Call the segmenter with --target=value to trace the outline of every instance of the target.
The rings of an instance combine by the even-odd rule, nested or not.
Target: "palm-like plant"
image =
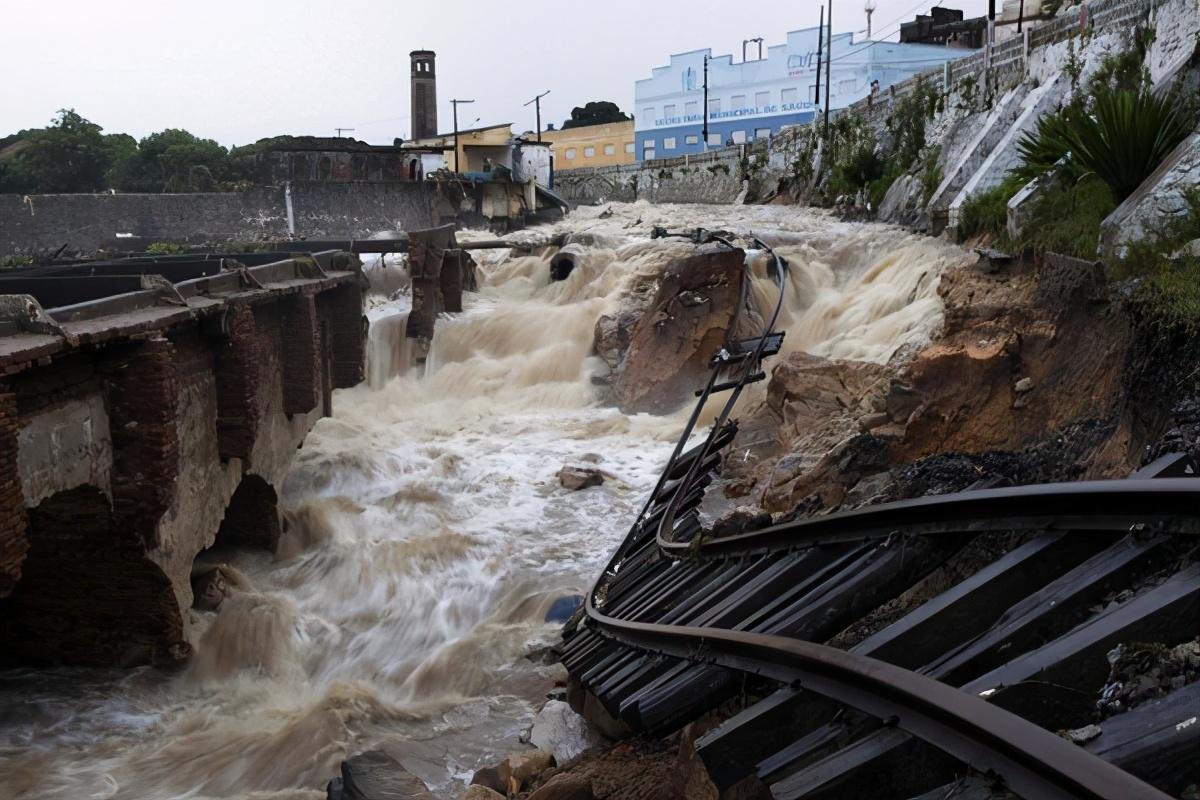
[[[1012,171],[1027,183],[1052,171],[1057,167],[1068,167],[1068,161],[1064,161],[1070,153],[1068,123],[1064,110],[1042,116],[1038,121],[1034,131],[1025,133],[1018,142],[1018,150],[1023,164]]]
[[[1024,163],[1017,172],[1028,179],[1044,173],[1060,162],[1075,176],[1093,173],[1107,184],[1118,203],[1131,195],[1166,157],[1192,131],[1191,115],[1175,97],[1154,95],[1146,90],[1114,90],[1105,88],[1097,93],[1090,113],[1077,106],[1071,106],[1040,120],[1036,131],[1023,137],[1018,146]]]

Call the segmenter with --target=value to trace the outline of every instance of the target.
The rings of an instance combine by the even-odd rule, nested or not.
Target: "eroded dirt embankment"
[[[924,349],[900,353],[886,365],[824,359],[794,352],[774,368],[766,398],[743,416],[738,456],[725,465],[726,493],[740,504],[754,505],[777,514],[799,515],[825,509],[962,489],[982,481],[1016,483],[1124,477],[1162,449],[1155,441],[1168,433],[1177,447],[1196,449],[1188,387],[1136,380],[1138,347],[1121,288],[1107,283],[1099,266],[1053,257],[1039,263],[993,267],[985,261],[947,271],[937,290],[945,306],[943,328]]]

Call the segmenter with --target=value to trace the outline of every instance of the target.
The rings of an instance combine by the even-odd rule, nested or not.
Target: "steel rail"
[[[1169,797],[1136,777],[1016,715],[935,679],[867,657],[806,641],[744,631],[626,621],[603,613],[595,599],[616,574],[630,545],[640,541],[645,514],[653,507],[710,394],[721,365],[716,365],[672,457],[631,530],[587,594],[584,609],[588,624],[601,634],[633,648],[752,673],[808,689],[882,719],[982,771],[1001,775],[1008,787],[1029,800],[1159,798]],[[657,545],[664,554],[677,559],[686,551],[705,557],[886,537],[898,532],[923,535],[1028,528],[1080,527],[1086,530],[1121,530],[1151,522],[1161,527],[1199,518],[1195,479],[1151,479],[1063,484],[976,491],[892,503],[769,528],[695,544],[671,541],[676,512],[694,484],[717,433],[725,424],[774,327],[783,302],[785,283],[783,261],[764,245],[775,261],[780,297],[756,349],[686,474],[676,483],[655,532]]]
[[[674,531],[675,515],[698,474],[698,468],[705,461],[716,435],[729,418],[748,380],[757,368],[767,344],[768,337],[773,333],[782,308],[786,292],[787,265],[774,251],[760,239],[753,239],[773,260],[775,280],[779,289],[779,294],[770,319],[766,321],[752,356],[744,359],[741,375],[711,427],[700,454],[693,462],[668,503],[656,529],[656,539],[660,549],[669,544],[675,544],[667,534]],[[693,416],[697,416],[711,394],[716,374],[721,370],[718,365],[711,371],[710,380],[698,401]]]
[[[721,629],[629,622],[605,616],[595,608],[590,594],[587,601],[587,617],[606,635],[636,648],[761,675],[792,686],[799,685],[876,717],[927,742],[979,770],[1002,776],[1008,788],[1027,800],[1130,800],[1166,800],[1170,796],[1063,738],[985,700],[918,673],[824,645],[783,637]]]
[[[1126,531],[1139,526],[1179,533],[1200,533],[1200,480],[1193,478],[1150,478],[1046,484],[971,491],[887,503],[767,527],[754,532],[707,540],[699,546],[659,538],[663,552],[680,558],[684,553],[714,558],[848,542],[862,542],[901,534],[930,535],[1016,530]]]

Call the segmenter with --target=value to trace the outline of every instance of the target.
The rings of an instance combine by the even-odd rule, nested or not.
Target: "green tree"
[[[631,118],[621,112],[617,104],[607,101],[593,101],[586,104],[582,107],[575,107],[571,113],[571,118],[562,124],[562,129],[567,129],[616,122],[626,121]]]
[[[167,129],[143,138],[138,146],[136,157],[127,160],[116,175],[116,186],[123,191],[166,192],[210,191],[216,188],[229,171],[229,152],[213,140],[199,138],[183,129]]]
[[[104,136],[104,146],[108,156],[109,165],[105,174],[105,186],[109,188],[116,188],[119,182],[118,177],[129,162],[137,157],[138,151],[137,140],[130,134],[108,134]]]
[[[32,184],[30,191],[42,193],[70,193],[99,191],[105,188],[105,175],[111,159],[100,126],[84,118],[72,109],[61,109],[50,127],[29,131],[25,137],[28,143],[16,156],[16,171],[24,173]]]

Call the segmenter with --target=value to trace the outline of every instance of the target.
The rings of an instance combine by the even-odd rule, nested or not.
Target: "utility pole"
[[[708,91],[709,87],[708,82],[708,65],[709,57],[706,53],[703,58],[703,122],[702,126],[703,146],[703,150],[707,151],[709,144],[709,131],[708,124],[709,112]]]
[[[550,93],[550,90],[547,90],[523,105],[527,107],[530,103],[535,104],[537,125],[537,141],[542,142],[541,132],[542,133],[540,118],[540,99]]]
[[[822,69],[824,26],[825,22],[824,13],[824,7],[822,4],[820,12],[820,21],[818,35],[818,48],[817,59],[816,80],[814,102],[819,110],[821,101],[821,73]]]
[[[467,104],[475,102],[473,99],[467,100],[451,99],[453,110],[454,138],[455,158],[455,173],[460,173],[459,154],[459,135],[457,117],[457,108],[459,104]]]
[[[1018,20],[1017,23],[1017,31],[1018,33],[1022,32],[1022,27],[1023,21],[1025,0],[1020,0]]]
[[[832,38],[833,34],[832,15],[833,0],[830,0],[828,19],[828,54],[825,62],[826,72],[826,88],[824,114],[824,123],[826,136],[828,137],[829,127],[830,105],[830,97],[832,93],[831,73],[832,51]]]
[[[335,129],[337,138],[341,138],[341,134],[344,132],[352,132],[356,129],[352,128],[345,128],[337,127]]]

